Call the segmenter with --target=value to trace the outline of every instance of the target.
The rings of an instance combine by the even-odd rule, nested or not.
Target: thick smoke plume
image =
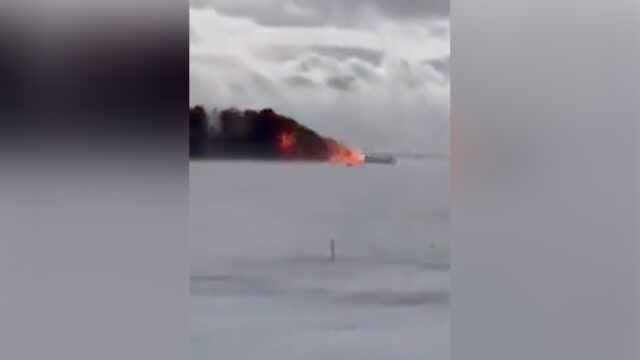
[[[208,114],[203,106],[196,106],[189,109],[190,139],[190,157],[197,159],[258,159],[328,161],[352,165],[364,162],[364,156],[360,153],[331,138],[321,136],[295,120],[278,114],[271,109],[255,110],[240,110],[232,108],[221,111],[214,110]]]

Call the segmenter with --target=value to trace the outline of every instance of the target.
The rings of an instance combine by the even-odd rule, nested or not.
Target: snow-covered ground
[[[449,359],[449,244],[448,240],[449,166],[445,161],[404,160],[394,166],[372,165],[352,168],[329,164],[231,162],[191,162],[190,167],[191,269],[190,330],[192,359],[352,359]],[[329,260],[329,239],[335,239],[337,257],[333,263]]]

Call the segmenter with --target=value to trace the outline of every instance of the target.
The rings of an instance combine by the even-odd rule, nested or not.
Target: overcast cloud
[[[316,0],[192,0],[190,11],[190,103],[209,107],[271,107],[281,113],[292,116],[320,132],[343,140],[356,147],[379,150],[420,151],[448,154],[450,78],[449,72],[450,40],[449,1]]]

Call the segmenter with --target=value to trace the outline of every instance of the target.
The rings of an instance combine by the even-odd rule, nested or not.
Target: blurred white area
[[[188,206],[186,173],[167,157],[163,166],[123,163],[122,158],[96,158],[87,163],[50,158],[25,157],[3,164],[0,185],[0,346],[0,358],[9,360],[68,359],[177,359],[187,354],[187,321],[188,264],[186,239]]]
[[[638,272],[637,193],[639,90],[640,33],[638,27],[638,3],[629,0],[602,2],[564,1],[462,1],[453,2],[452,115],[452,359],[556,359],[561,360],[638,359]]]

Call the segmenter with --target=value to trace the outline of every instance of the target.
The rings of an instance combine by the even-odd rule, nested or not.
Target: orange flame
[[[288,132],[284,132],[280,134],[278,138],[277,145],[280,150],[283,154],[290,154],[293,148],[293,147],[295,140],[295,133],[291,132],[287,133]]]
[[[349,166],[354,165],[360,165],[364,163],[364,155],[357,151],[349,148],[343,144],[337,141],[332,139],[326,138],[325,141],[329,149],[329,156],[328,160],[331,162],[347,165]]]
[[[331,138],[323,138],[328,150],[326,161],[350,166],[355,165],[359,165],[364,163],[364,155]],[[296,131],[284,131],[278,135],[276,144],[281,154],[291,157],[301,150],[295,147],[301,144],[296,144]]]

